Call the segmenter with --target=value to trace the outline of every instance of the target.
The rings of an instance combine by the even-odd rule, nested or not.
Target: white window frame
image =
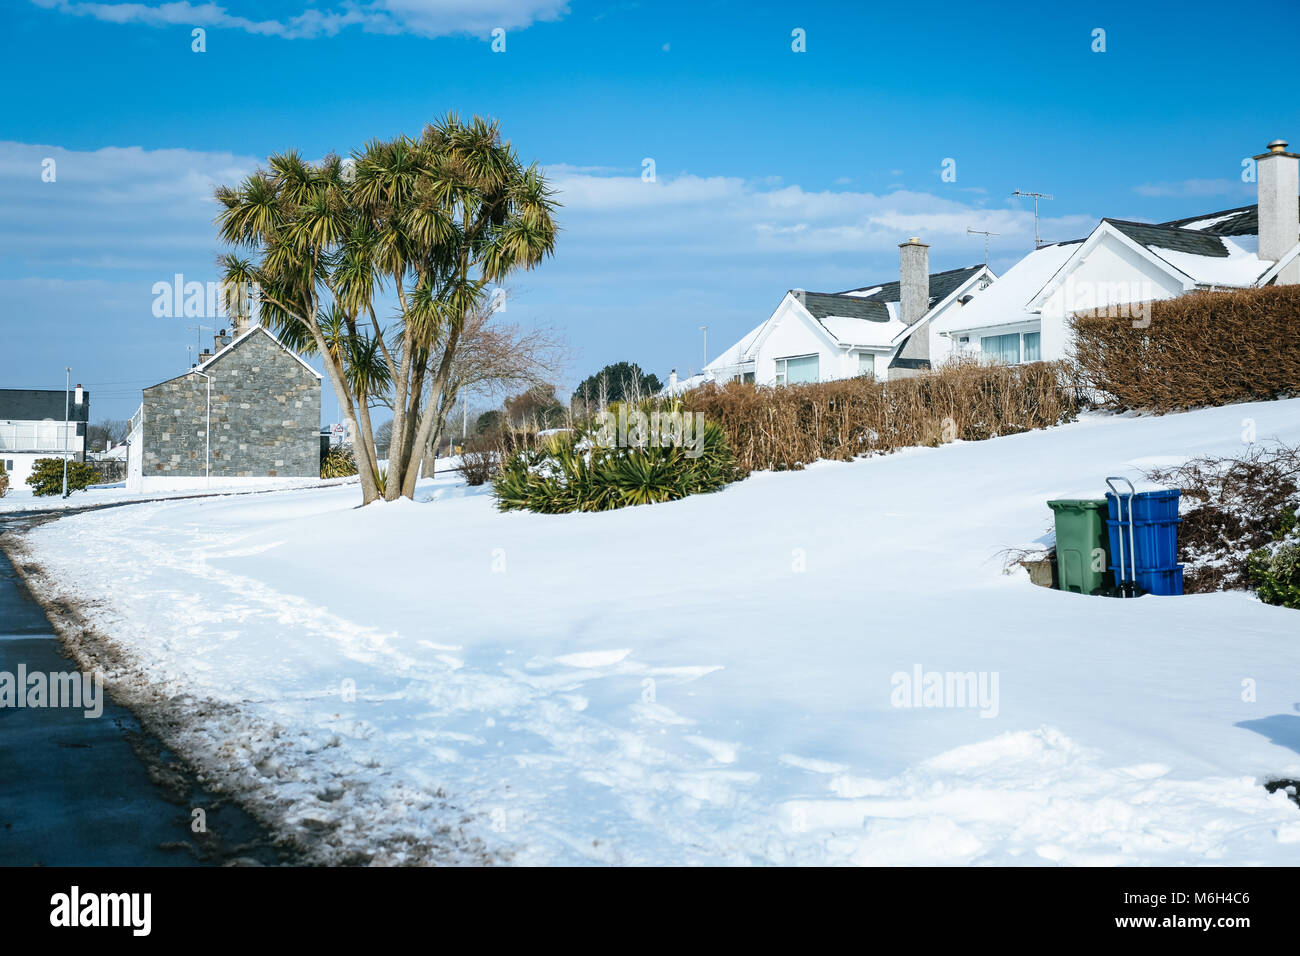
[[[996,332],[980,333],[978,337],[978,350],[981,355],[987,355],[983,347],[984,340],[988,338],[1018,335],[1018,358],[1014,365],[1027,364],[1034,362],[1041,361],[1042,347],[1042,329],[1027,328],[1002,332]],[[1025,336],[1036,333],[1039,337],[1039,358],[1030,360],[1026,358]]]
[[[796,355],[783,356],[775,359],[775,383],[779,385],[786,385],[787,372],[786,365],[787,361],[813,358],[817,360],[818,370],[818,377],[816,381],[820,381],[820,354],[815,352]]]

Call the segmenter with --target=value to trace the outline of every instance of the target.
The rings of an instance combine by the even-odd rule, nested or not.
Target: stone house
[[[217,351],[201,355],[201,362],[183,374],[143,390],[143,402],[132,419],[128,450],[127,486],[133,492],[275,483],[319,477],[320,457],[321,375],[261,326],[255,326],[233,337],[217,336]]]

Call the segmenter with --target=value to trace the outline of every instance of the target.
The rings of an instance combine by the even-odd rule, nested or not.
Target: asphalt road
[[[130,711],[113,704],[104,692],[102,716],[89,718],[78,708],[0,706],[0,866],[83,866],[220,865],[235,861],[273,864],[284,862],[256,823],[235,805],[218,801],[198,787],[184,766],[155,739],[146,734]],[[0,549],[0,672],[17,676],[20,663],[30,673],[74,673],[79,667],[64,654],[43,609],[32,599],[6,555]],[[24,516],[0,516],[0,536],[30,519]],[[192,827],[192,809],[203,808],[207,832],[195,833]]]

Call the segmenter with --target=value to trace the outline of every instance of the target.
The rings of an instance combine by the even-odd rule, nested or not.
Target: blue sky
[[[1232,8],[1210,3],[1049,5],[741,3],[589,3],[582,0],[392,0],[177,3],[8,0],[2,14],[0,77],[11,94],[0,119],[0,386],[61,387],[65,364],[92,389],[93,417],[126,417],[139,401],[139,388],[183,371],[193,320],[154,318],[151,286],[178,273],[201,282],[215,277],[212,184],[235,181],[272,152],[295,147],[311,158],[420,127],[447,110],[496,116],[522,156],[546,165],[565,202],[555,258],[512,284],[508,318],[557,328],[573,351],[563,390],[607,362],[629,359],[661,374],[699,368],[703,324],[714,355],[769,314],[787,288],[838,290],[894,277],[898,242],[914,234],[929,241],[935,270],[981,262],[983,241],[965,235],[966,226],[995,230],[990,264],[1002,270],[1033,246],[1030,205],[1009,195],[1016,188],[1053,193],[1040,228],[1049,240],[1080,237],[1103,215],[1158,221],[1253,202],[1253,187],[1240,182],[1241,161],[1277,136],[1300,142],[1300,108],[1291,82],[1300,9],[1293,1]],[[206,29],[206,53],[191,51],[191,29]],[[490,49],[493,26],[506,29],[505,53]],[[795,28],[806,31],[806,53],[790,49]],[[641,181],[644,158],[655,160],[655,182]],[[46,158],[56,160],[56,181],[40,179]],[[941,180],[943,160],[955,160],[956,180]],[[1105,53],[1091,51],[1096,28],[1105,30]]]

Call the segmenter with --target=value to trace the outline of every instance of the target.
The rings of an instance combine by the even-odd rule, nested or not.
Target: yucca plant
[[[359,474],[354,454],[351,448],[344,446],[338,446],[330,449],[328,453],[322,458],[320,469],[321,478],[328,479],[348,477]]]
[[[505,461],[492,485],[500,510],[528,510],[543,513],[608,510],[626,506],[657,503],[717,490],[740,476],[722,428],[714,422],[704,422],[695,450],[682,443],[642,441],[629,444],[619,440],[611,444],[597,420],[554,436],[537,448],[519,450]],[[611,415],[681,411],[676,403],[660,407],[652,400],[631,405],[610,407]]]

